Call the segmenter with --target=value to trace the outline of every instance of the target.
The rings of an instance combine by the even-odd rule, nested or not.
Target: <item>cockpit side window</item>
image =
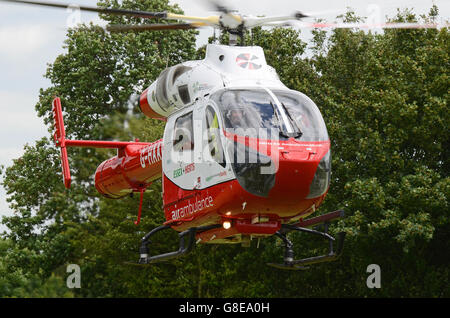
[[[225,158],[222,145],[221,144],[220,134],[219,119],[217,114],[211,106],[207,106],[205,114],[206,114],[206,124],[208,141],[208,145],[211,156],[217,163],[224,167],[226,166]]]
[[[176,119],[174,129],[173,141],[173,145],[174,151],[181,152],[195,149],[194,148],[193,127],[193,114],[194,113],[190,112],[184,115],[183,115]]]

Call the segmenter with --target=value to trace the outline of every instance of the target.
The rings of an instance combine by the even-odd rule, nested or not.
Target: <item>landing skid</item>
[[[305,270],[309,268],[308,265],[312,265],[320,263],[335,261],[339,258],[342,252],[346,232],[337,233],[337,247],[334,251],[334,246],[335,238],[328,234],[328,229],[329,221],[343,216],[343,211],[336,211],[323,216],[303,222],[309,226],[316,225],[320,223],[324,223],[324,232],[314,230],[299,226],[300,223],[292,225],[283,224],[280,230],[275,233],[275,235],[282,239],[285,245],[284,262],[283,264],[268,263],[267,265],[278,269],[287,270]],[[329,250],[328,254],[297,260],[294,259],[293,243],[286,237],[285,233],[291,232],[289,231],[298,231],[321,236],[328,240],[329,244]]]
[[[336,211],[324,215],[294,224],[282,224],[280,230],[275,233],[285,244],[284,263],[280,264],[272,263],[267,264],[272,267],[285,270],[307,270],[309,265],[336,260],[341,254],[345,236],[344,232],[339,233],[336,252],[333,250],[333,244],[336,239],[328,234],[328,222],[343,216],[343,211]],[[155,234],[161,231],[171,229],[170,225],[163,225],[156,228],[151,231],[142,238],[140,250],[140,258],[138,263],[127,262],[124,264],[142,266],[178,258],[191,252],[196,243],[196,234],[206,231],[221,227],[221,223],[213,225],[191,228],[178,234],[179,238],[179,247],[177,251],[151,256],[149,246],[151,243],[150,238]],[[293,243],[286,237],[286,233],[292,231],[298,231],[320,236],[329,241],[329,254],[298,260],[294,260]],[[316,230],[307,228],[306,226],[313,226],[324,223],[325,231],[321,232]]]
[[[151,243],[150,238],[156,233],[164,230],[171,229],[171,227],[167,225],[163,225],[154,229],[147,234],[143,237],[141,242],[141,246],[139,250],[140,254],[140,259],[136,265],[146,265],[159,262],[165,261],[179,257],[187,254],[192,251],[195,244],[195,240],[196,234],[205,231],[220,227],[223,225],[214,225],[199,227],[194,227],[182,232],[178,233],[179,239],[179,249],[176,251],[158,255],[150,256],[149,244]]]

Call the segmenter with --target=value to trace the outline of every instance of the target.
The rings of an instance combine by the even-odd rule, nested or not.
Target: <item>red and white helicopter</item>
[[[239,243],[249,246],[251,240],[276,235],[285,243],[284,263],[268,265],[283,269],[305,269],[307,265],[336,260],[342,250],[345,233],[339,233],[336,239],[328,233],[328,222],[344,216],[342,210],[307,219],[321,205],[329,189],[331,170],[331,157],[330,142],[324,121],[316,104],[304,94],[287,88],[280,80],[275,70],[267,64],[262,48],[254,46],[237,46],[238,36],[243,40],[244,31],[259,26],[271,26],[308,17],[300,12],[285,17],[256,17],[244,16],[212,2],[221,13],[217,16],[195,17],[163,12],[151,12],[80,6],[80,10],[139,17],[185,21],[177,24],[114,25],[106,27],[109,32],[164,30],[169,29],[191,29],[208,26],[230,32],[230,46],[208,44],[205,60],[189,61],[168,68],[140,95],[140,108],[147,117],[160,119],[166,122],[163,138],[152,143],[73,140],[66,140],[60,98],[55,98],[53,104],[56,131],[54,136],[56,144],[60,148],[65,187],[70,188],[71,179],[66,147],[85,147],[118,148],[118,154],[100,164],[95,174],[95,185],[99,193],[108,198],[118,199],[134,192],[140,192],[140,205],[136,225],[140,221],[144,191],[156,180],[162,178],[165,223],[154,229],[142,238],[139,264],[148,264],[181,256],[191,251],[197,243]],[[329,254],[298,260],[294,259],[293,244],[285,234],[291,231],[299,231],[321,236],[329,242]],[[180,245],[177,251],[156,255],[150,255],[151,238],[155,233],[168,229],[179,232]],[[368,27],[368,25],[312,23],[302,23],[308,27]],[[9,2],[67,8],[67,4],[32,1],[0,0]],[[380,26],[390,28],[437,27],[436,25],[402,24],[396,23]],[[324,232],[310,228],[319,224],[324,224]],[[337,241],[337,249],[332,245]]]

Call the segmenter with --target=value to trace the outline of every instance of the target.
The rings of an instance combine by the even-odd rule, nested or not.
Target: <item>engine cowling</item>
[[[215,71],[204,61],[189,61],[165,69],[160,75],[140,96],[140,107],[142,112],[149,117],[164,120],[174,112],[191,104],[200,97],[208,95],[215,89],[223,87],[223,83],[222,78],[219,72]]]
[[[154,105],[154,103],[150,102],[151,98],[151,97],[148,96],[154,94],[154,87],[152,86],[155,86],[156,82],[155,82],[142,93],[140,97],[139,103],[141,111],[148,117],[163,120],[165,120],[165,116],[163,116],[155,111],[154,108],[158,105]]]
[[[165,69],[155,81],[141,94],[140,101],[140,107],[142,112],[149,117],[164,120],[173,112],[191,103],[193,92],[190,92],[188,80],[182,78],[185,73],[190,72],[193,68],[182,64],[180,64],[175,66]]]

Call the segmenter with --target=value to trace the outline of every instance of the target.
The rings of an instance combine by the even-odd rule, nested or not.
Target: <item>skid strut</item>
[[[338,233],[337,237],[337,246],[335,251],[334,248],[334,244],[336,240],[335,238],[328,234],[329,221],[344,216],[343,211],[336,211],[313,219],[309,219],[313,222],[303,222],[303,224],[310,226],[322,223],[324,224],[324,232],[319,231],[300,226],[301,222],[293,225],[286,224],[282,224],[281,229],[274,234],[284,242],[285,247],[284,260],[284,264],[268,263],[268,265],[279,269],[288,270],[304,270],[309,268],[306,266],[320,263],[334,261],[338,259],[342,252],[345,236],[345,232]],[[294,259],[293,243],[286,237],[286,233],[291,232],[292,231],[298,231],[320,236],[328,240],[329,244],[329,249],[328,254],[297,260]]]

